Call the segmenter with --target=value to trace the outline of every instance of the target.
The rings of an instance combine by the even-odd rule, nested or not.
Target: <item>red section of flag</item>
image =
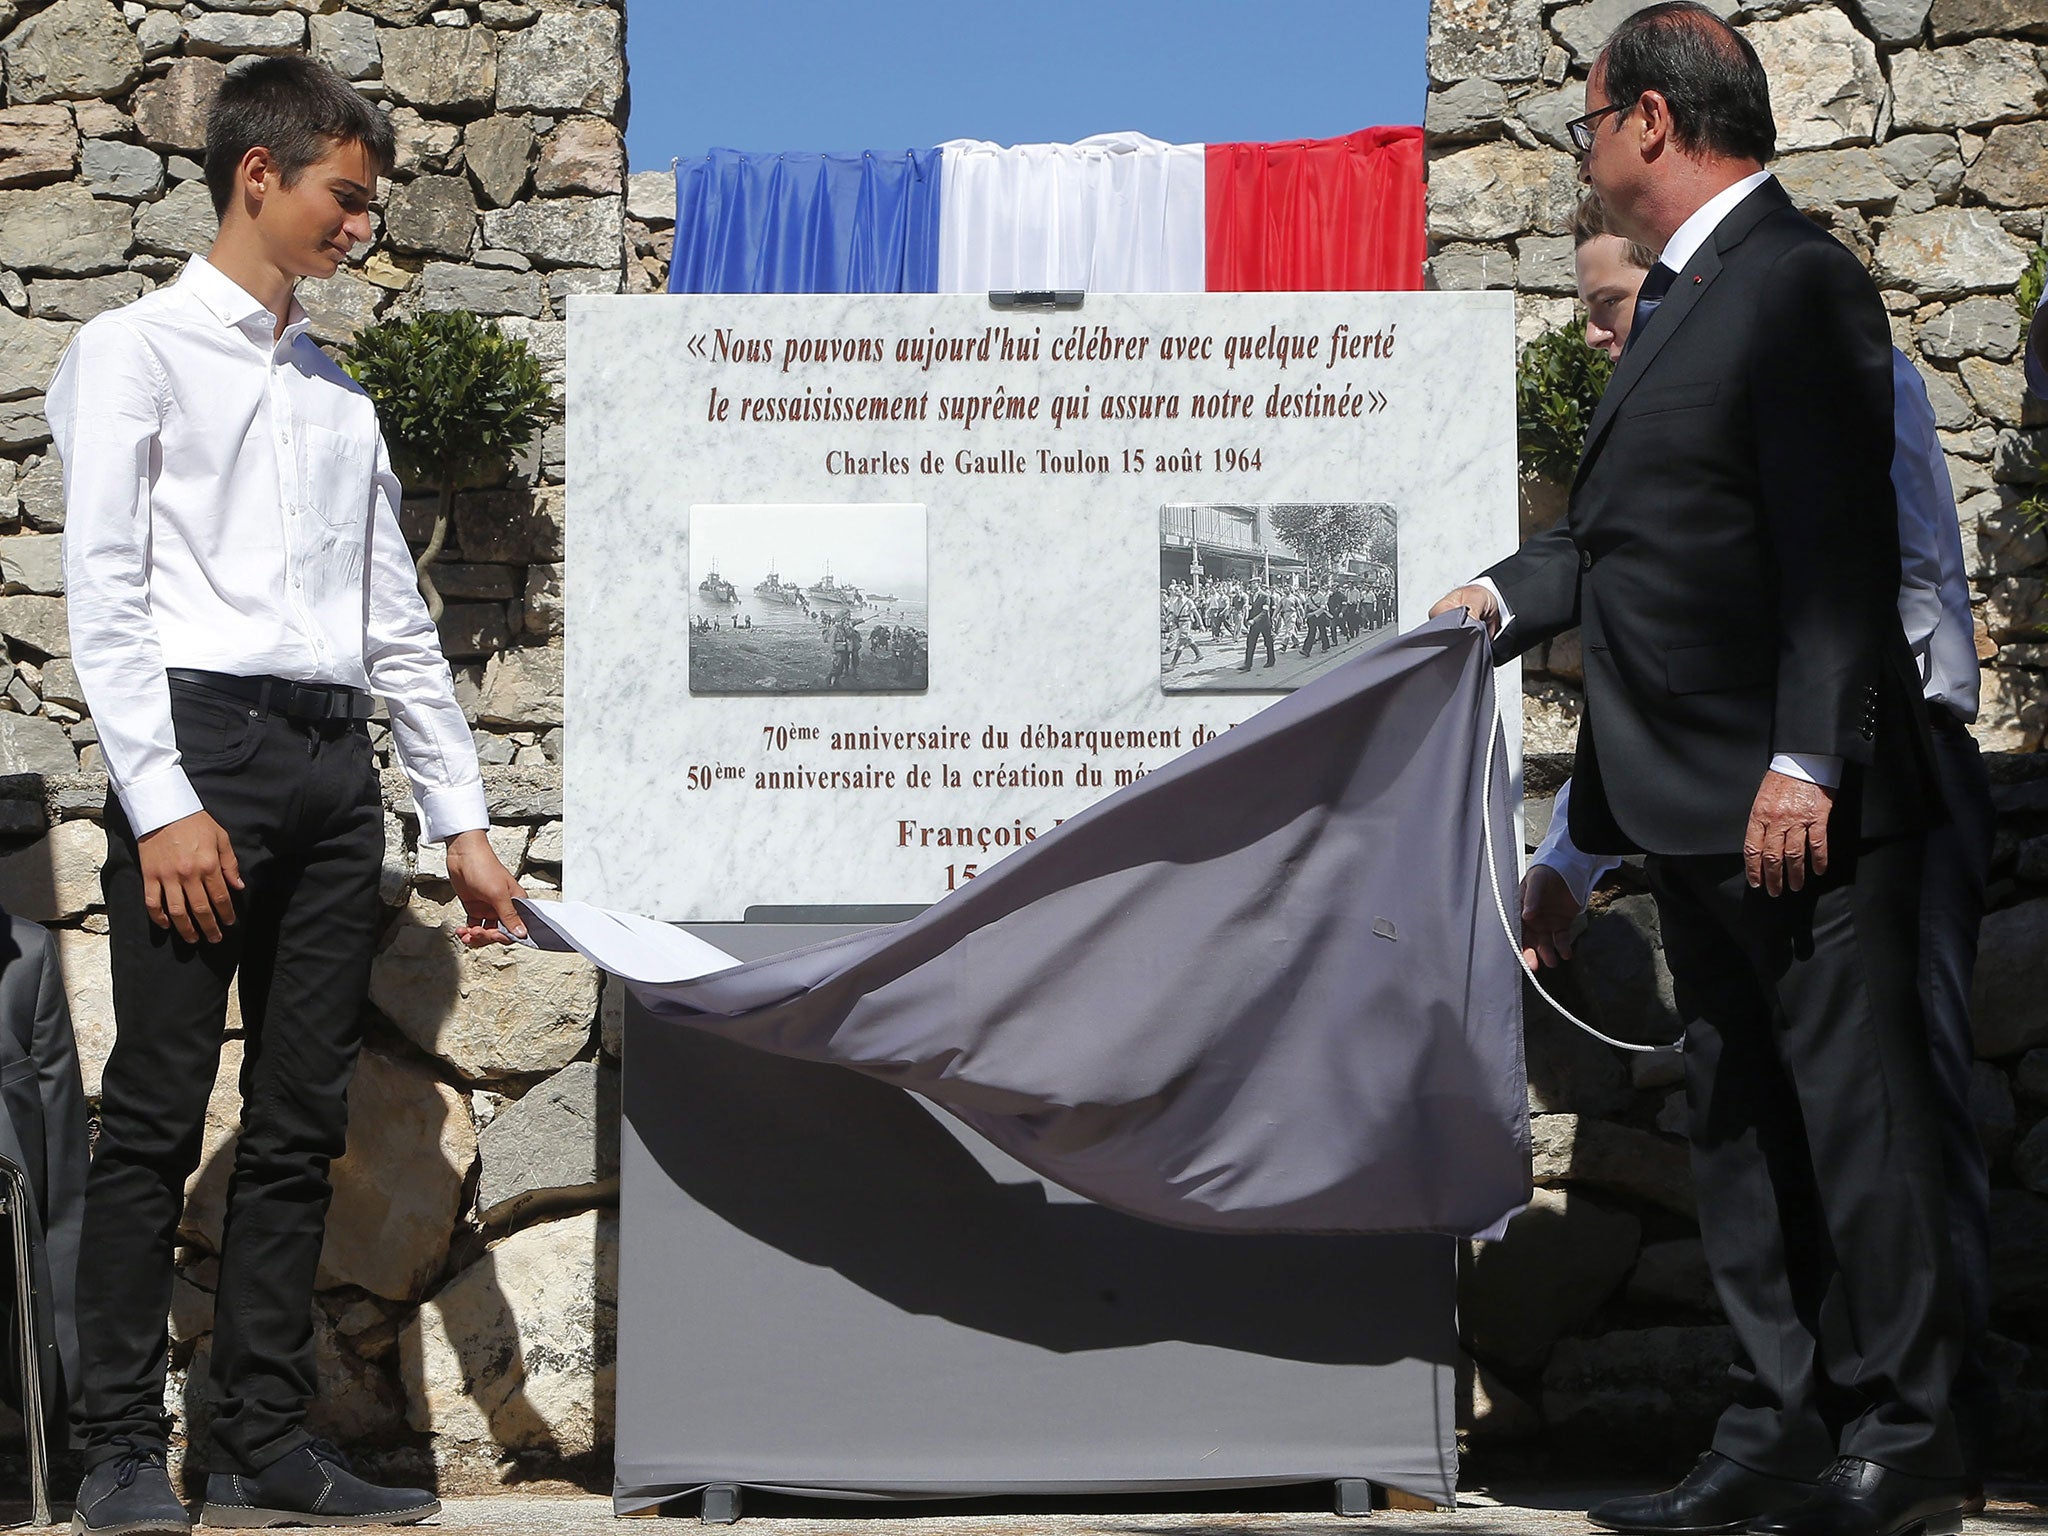
[[[1411,290],[1422,288],[1425,251],[1425,212],[1422,131],[1414,127],[1369,128],[1337,139],[1208,145],[1206,153],[1207,209],[1207,289],[1211,291]]]

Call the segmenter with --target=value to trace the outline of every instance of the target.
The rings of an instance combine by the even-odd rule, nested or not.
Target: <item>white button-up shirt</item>
[[[63,465],[67,513],[63,549],[73,659],[115,790],[138,835],[202,809],[175,747],[166,667],[354,686],[382,696],[427,838],[439,839],[489,824],[476,753],[396,518],[400,495],[368,396],[307,336],[307,318],[295,302],[282,337],[268,308],[203,259],[192,259],[178,283],[89,321],[69,346],[47,395],[47,416]]]

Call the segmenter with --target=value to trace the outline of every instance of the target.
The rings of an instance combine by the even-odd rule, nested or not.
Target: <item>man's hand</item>
[[[463,906],[468,922],[456,931],[463,944],[473,948],[494,944],[508,944],[526,937],[526,930],[513,905],[514,899],[524,895],[523,889],[498,859],[483,830],[469,830],[455,835],[446,842],[446,861],[451,884]]]
[[[1453,609],[1462,607],[1468,611],[1474,620],[1484,625],[1490,637],[1497,637],[1500,629],[1500,609],[1498,601],[1492,591],[1477,584],[1458,587],[1438,600],[1429,611],[1429,617],[1434,618]]]
[[[1545,864],[1532,864],[1523,880],[1520,891],[1523,956],[1525,964],[1532,970],[1539,965],[1555,967],[1571,957],[1570,930],[1582,910],[1565,879]]]
[[[1744,837],[1743,852],[1747,881],[1751,888],[1761,886],[1772,896],[1803,889],[1809,866],[1814,877],[1825,873],[1828,863],[1828,823],[1834,800],[1832,789],[1773,771],[1766,771],[1754,803]]]
[[[163,825],[137,839],[145,905],[150,919],[157,927],[173,929],[186,943],[220,942],[223,928],[235,924],[231,892],[245,888],[228,834],[203,810]]]

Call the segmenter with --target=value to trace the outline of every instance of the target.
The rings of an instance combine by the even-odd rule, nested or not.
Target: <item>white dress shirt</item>
[[[138,835],[202,809],[175,747],[166,667],[181,667],[365,688],[383,697],[427,838],[441,839],[489,824],[476,753],[396,518],[399,495],[369,397],[308,337],[306,317],[295,301],[282,337],[270,310],[202,258],[192,259],[178,283],[93,319],[73,338],[47,394],[47,416],[63,465],[67,511],[63,548],[73,658],[114,787]]]
[[[1953,490],[1924,381],[1909,359],[1894,347],[1895,449],[1891,474],[1897,498],[1902,570],[1898,609],[1908,643],[1918,663],[1926,701],[1968,723],[1977,717],[1981,673],[1974,640],[1974,623]],[[1565,880],[1582,908],[1591,889],[1622,861],[1582,852],[1571,840],[1568,827],[1569,780],[1556,796],[1549,831],[1530,862],[1549,866]]]

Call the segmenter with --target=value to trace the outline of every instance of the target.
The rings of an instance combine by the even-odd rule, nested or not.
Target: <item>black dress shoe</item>
[[[1813,1494],[1814,1484],[1760,1473],[1715,1452],[1708,1452],[1679,1484],[1663,1492],[1612,1499],[1588,1511],[1589,1522],[1615,1531],[1656,1533],[1660,1536],[1712,1536],[1757,1528],[1750,1523],[1759,1517],[1799,1503]]]
[[[429,1493],[420,1489],[379,1487],[355,1475],[335,1446],[315,1439],[254,1474],[212,1474],[200,1523],[205,1527],[258,1528],[291,1525],[329,1527],[410,1524],[438,1514],[441,1504]]]
[[[1755,1521],[1747,1529],[1762,1536],[1953,1536],[1961,1530],[1965,1490],[1961,1479],[1932,1479],[1909,1475],[1860,1458],[1844,1456],[1831,1463],[1809,1500]]]

